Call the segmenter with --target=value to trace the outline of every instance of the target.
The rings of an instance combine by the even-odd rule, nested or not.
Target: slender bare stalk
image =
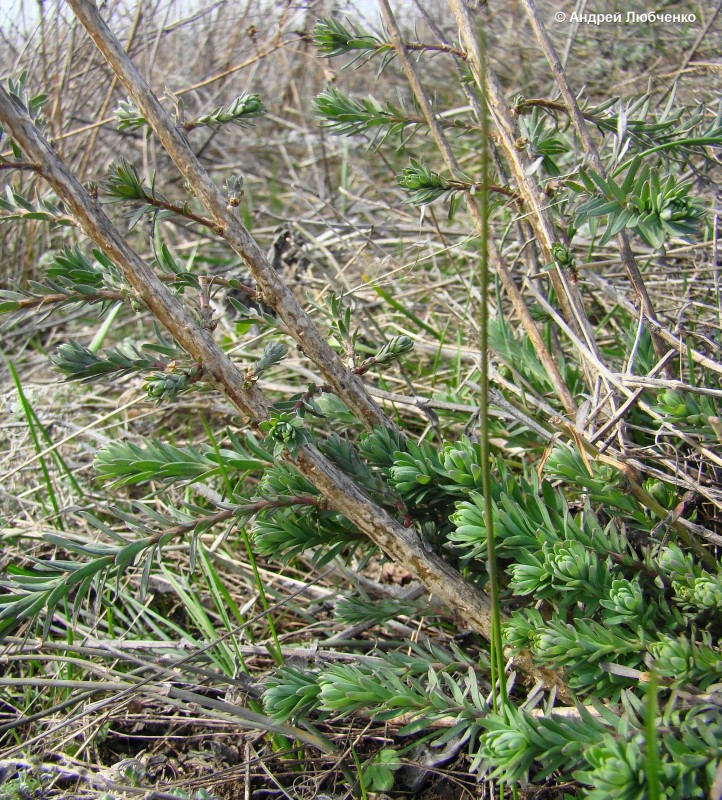
[[[705,26],[699,34],[692,46],[688,51],[682,63],[673,75],[669,87],[659,102],[662,102],[673,89],[678,79],[687,68],[696,54],[699,47],[713,26],[718,16],[722,10],[722,0],[718,0],[717,4],[714,10],[711,14]]]
[[[565,71],[547,34],[545,27],[538,14],[534,0],[521,0],[538,42],[550,66],[571,118],[582,144],[596,171],[605,179],[606,172],[597,148],[566,76]],[[621,259],[634,289],[640,299],[645,317],[652,319],[657,317],[640,271],[633,254],[627,233],[623,229],[617,236]],[[651,331],[654,349],[658,358],[663,358],[667,349],[656,331]]]
[[[514,121],[505,101],[503,91],[497,77],[488,64],[485,68],[485,77],[482,77],[482,60],[471,13],[467,5],[461,0],[447,0],[459,28],[461,42],[468,54],[467,60],[477,85],[481,86],[485,82],[488,88],[488,103],[497,127],[500,142],[530,214],[528,218],[546,263],[555,263],[552,254],[552,245],[565,239],[562,232],[557,232],[549,210],[547,201],[530,174],[530,163],[520,150],[518,144],[518,135]],[[590,350],[596,353],[597,349],[594,333],[586,315],[579,291],[559,266],[555,266],[556,267],[548,273],[564,316]],[[591,387],[594,382],[593,375],[587,374],[587,381]]]
[[[556,365],[544,343],[525,302],[493,239],[489,238],[489,257],[534,347],[535,351],[543,364],[558,396],[568,413],[573,414],[576,408],[575,402]],[[428,124],[435,142],[449,170],[456,176],[460,176],[459,165],[429,101],[414,64],[409,57],[393,13],[387,0],[380,0],[380,5],[386,25],[410,86]],[[483,221],[475,198],[468,194],[467,205],[477,231],[480,236],[483,229]]]
[[[79,166],[77,171],[80,176],[84,175],[89,162],[93,156],[95,143],[100,129],[96,127],[92,131],[87,142],[84,146],[84,152]],[[144,3],[139,3],[125,47],[128,52],[130,52],[136,37],[143,15],[144,7]],[[100,120],[104,117],[111,102],[117,81],[117,77],[113,76],[100,108],[94,116]]]
[[[477,86],[481,86],[485,81],[488,87],[488,103],[496,124],[500,142],[528,208],[531,212],[529,220],[533,227],[546,260],[552,262],[551,247],[559,238],[556,234],[554,224],[548,209],[548,202],[535,183],[529,176],[530,163],[519,147],[518,132],[512,115],[505,101],[503,91],[496,75],[487,63],[485,67],[486,78],[482,78],[482,58],[470,10],[459,0],[449,0],[449,4],[458,26],[461,40],[468,53],[467,62],[471,67]],[[559,299],[562,304],[569,291],[561,291]],[[574,316],[562,307],[570,323]]]
[[[95,5],[89,0],[69,0],[69,4],[158,137],[162,144],[201,202],[213,218],[221,234],[235,252],[243,258],[258,284],[263,302],[275,309],[301,347],[352,412],[370,428],[381,425],[393,428],[392,423],[368,393],[358,377],[351,375],[288,288],[279,278],[266,256],[197,159],[184,133],[163,108],[104,21]]]
[[[189,354],[202,365],[204,377],[231,401],[236,408],[256,423],[268,417],[268,403],[260,388],[244,386],[244,376],[217,344],[208,330],[200,327],[186,309],[125,240],[93,199],[39,133],[28,116],[15,104],[4,89],[0,87],[0,121],[15,141],[38,166],[42,174],[78,221],[85,233],[94,241],[122,272],[140,299]],[[491,629],[490,603],[485,594],[463,580],[460,574],[435,553],[428,551],[415,531],[404,527],[373,501],[351,480],[313,446],[303,445],[298,450],[295,462],[287,454],[286,459],[309,479],[327,499],[331,507],[348,518],[392,559],[403,566],[462,619],[464,624],[489,639]],[[549,689],[554,688],[562,700],[572,697],[560,674],[537,668],[529,653],[522,653],[514,659],[518,667],[534,681],[540,681]]]

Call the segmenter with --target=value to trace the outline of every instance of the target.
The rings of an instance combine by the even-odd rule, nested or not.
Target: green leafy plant
[[[183,122],[183,127],[189,131],[199,127],[211,127],[232,124],[242,127],[252,124],[251,120],[263,116],[266,112],[258,93],[240,95],[227,105],[219,107],[190,121]],[[113,111],[119,130],[135,130],[146,127],[150,128],[149,124],[137,107],[132,99],[120,100],[119,106]]]
[[[612,179],[604,180],[594,172],[579,171],[579,176],[586,192],[596,194],[600,191],[602,196],[591,199],[579,207],[575,225],[579,227],[589,219],[606,216],[607,224],[600,240],[601,246],[626,227],[635,230],[647,244],[658,250],[671,237],[689,236],[697,233],[703,212],[700,202],[689,196],[691,184],[687,182],[680,183],[671,175],[662,183],[656,170],[646,165],[640,170],[641,159],[637,156],[629,166],[624,182],[620,185]]]
[[[24,75],[0,94],[0,118],[13,150],[0,164],[8,179],[0,220],[8,226],[46,225],[54,236],[34,275],[1,290],[0,309],[14,325],[55,313],[53,333],[23,328],[21,347],[45,353],[82,413],[87,398],[111,407],[53,439],[13,366],[18,403],[13,422],[30,431],[30,460],[7,467],[7,479],[41,470],[36,484],[16,488],[8,503],[8,539],[32,543],[2,561],[0,616],[13,706],[34,712],[0,724],[0,737],[84,703],[100,689],[119,701],[136,692],[186,723],[203,712],[218,725],[265,730],[267,750],[250,764],[278,757],[285,770],[273,791],[389,793],[418,746],[510,794],[549,792],[576,798],[706,798],[719,785],[722,721],[716,689],[722,680],[719,468],[721,464],[719,317],[712,295],[714,232],[709,189],[722,130],[712,102],[686,106],[674,91],[659,105],[657,90],[626,99],[572,90],[532,3],[520,3],[558,84],[561,98],[507,98],[486,10],[450,3],[460,41],[450,44],[432,16],[421,11],[428,42],[402,29],[386,1],[379,33],[338,17],[316,21],[311,35],[319,57],[359,69],[379,68],[373,94],[353,94],[340,79],[302,107],[316,115],[303,137],[280,140],[279,109],[298,90],[247,94],[188,120],[178,95],[169,116],[123,57],[111,65],[130,96],[113,113],[123,141],[98,187],[82,188],[44,138],[43,97],[28,91]],[[121,51],[89,4],[70,1],[108,53]],[[40,712],[22,693],[34,683],[58,692]],[[78,439],[83,478],[55,450]],[[133,153],[138,130],[159,138],[180,175],[157,146]],[[643,299],[666,268],[671,295]],[[323,141],[323,158],[305,164],[307,144]],[[41,788],[22,775],[13,779],[16,794]],[[268,57],[249,27],[253,64]],[[131,768],[122,778],[136,788],[147,780]],[[319,751],[333,767],[312,773]],[[309,168],[321,189],[301,187]],[[448,221],[436,219],[438,201],[448,205]],[[618,276],[622,262],[636,294]]]
[[[365,784],[368,790],[376,792],[384,792],[389,791],[393,788],[394,782],[394,772],[402,766],[398,756],[397,751],[391,748],[385,748],[378,752],[366,767],[363,774]]]

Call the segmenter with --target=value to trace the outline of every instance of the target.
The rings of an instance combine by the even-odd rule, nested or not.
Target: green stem
[[[480,410],[482,465],[482,480],[487,548],[487,569],[489,576],[489,594],[491,605],[491,679],[494,710],[498,713],[506,701],[506,687],[501,629],[501,615],[499,599],[499,579],[495,548],[495,536],[492,504],[490,464],[488,326],[489,318],[487,297],[489,288],[489,192],[490,188],[489,139],[489,123],[485,79],[482,84],[483,96],[481,107],[481,124],[482,132],[480,209],[482,224],[480,233],[481,243],[480,283],[481,305],[480,313],[481,387]],[[486,41],[482,30],[481,35],[482,75],[485,78]]]
[[[660,800],[660,770],[659,747],[657,727],[659,713],[658,700],[658,686],[656,674],[650,672],[645,713],[646,774],[647,794],[648,800]]]
[[[123,305],[122,301],[115,304],[111,309],[100,328],[94,337],[88,348],[93,353],[98,353],[103,343],[115,321],[119,312]]]
[[[240,530],[249,561],[254,575],[255,584],[258,591],[262,607],[265,612],[269,611],[269,606],[261,577],[257,565],[247,532],[245,527],[241,527]],[[273,620],[270,614],[267,614],[267,619],[270,632],[274,642],[275,648],[267,648],[277,666],[281,666],[284,662],[282,651]]]
[[[713,137],[700,137],[683,140],[677,140],[664,143],[651,148],[636,154],[633,158],[629,159],[622,164],[613,172],[611,177],[615,177],[629,167],[636,158],[643,158],[648,155],[664,150],[674,148],[678,148],[683,145],[687,146],[692,145],[706,145],[719,146],[722,142],[722,137],[715,136]]]

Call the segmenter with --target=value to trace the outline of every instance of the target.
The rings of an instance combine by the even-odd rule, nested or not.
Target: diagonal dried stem
[[[516,145],[518,134],[498,79],[488,64],[482,77],[482,60],[471,13],[467,5],[460,0],[449,0],[449,5],[458,25],[462,44],[469,54],[467,60],[477,85],[481,86],[485,82],[488,88],[488,103],[497,127],[500,144],[513,171],[519,189],[530,212],[528,219],[532,227],[546,263],[555,263],[551,250],[553,244],[566,238],[562,232],[557,232],[549,211],[546,199],[530,175],[530,164]],[[591,351],[597,351],[594,333],[588,320],[578,288],[558,265],[548,273],[565,318]],[[592,385],[593,377],[587,374],[587,381]]]
[[[595,169],[603,179],[607,176],[595,143],[591,136],[585,119],[579,107],[562,65],[538,14],[533,0],[521,0],[538,42],[550,66],[571,118],[583,146]],[[621,259],[634,289],[640,299],[645,317],[651,319],[656,318],[655,311],[632,251],[628,236],[625,231],[621,231],[617,236]],[[666,351],[665,345],[655,330],[651,331],[654,349],[658,358],[662,358]]]
[[[669,330],[656,318],[646,318],[645,321],[651,332],[655,334],[664,342],[671,346],[681,355],[686,358],[690,358],[695,363],[718,374],[722,374],[722,364],[692,348]],[[597,287],[625,310],[631,317],[638,313],[631,300],[624,296],[608,281],[591,269],[585,275],[585,279]]]
[[[545,345],[523,298],[493,239],[489,238],[488,242],[490,259],[533,345],[551,380],[557,395],[569,414],[574,414],[576,407],[575,402],[568,388],[565,384],[554,361]],[[380,4],[389,33],[412,90],[428,124],[435,142],[449,170],[455,175],[460,175],[459,165],[428,99],[413,62],[409,57],[402,37],[392,11],[387,0],[380,0]],[[475,197],[467,195],[467,205],[478,233],[481,235],[483,221]]]
[[[163,108],[104,21],[95,5],[88,0],[69,0],[69,4],[160,140],[162,144],[201,202],[213,218],[221,234],[235,252],[243,258],[258,284],[264,302],[275,309],[305,353],[314,363],[337,394],[368,428],[383,425],[392,428],[392,423],[368,393],[358,377],[351,375],[289,290],[279,278],[263,251],[242,223],[195,156],[184,133]]]

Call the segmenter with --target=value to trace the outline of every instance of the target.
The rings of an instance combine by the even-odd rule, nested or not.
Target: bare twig
[[[520,318],[537,354],[544,365],[557,394],[568,413],[573,414],[576,407],[575,402],[563,380],[555,363],[545,345],[520,292],[493,239],[489,238],[489,256],[516,311]],[[405,71],[407,78],[426,120],[430,127],[433,138],[449,170],[455,175],[459,173],[459,165],[450,147],[419,78],[415,66],[406,51],[404,43],[392,12],[387,0],[380,0],[382,11],[399,59]],[[467,204],[478,233],[483,229],[483,221],[479,209],[473,196],[467,195]]]
[[[533,228],[544,259],[546,263],[555,263],[552,254],[552,246],[564,238],[562,232],[557,232],[548,207],[548,202],[531,176],[530,164],[519,149],[518,137],[513,118],[507,106],[500,83],[488,64],[483,69],[481,54],[469,8],[460,0],[449,0],[449,5],[459,28],[461,42],[468,52],[468,62],[477,85],[481,86],[485,83],[488,88],[487,100],[498,130],[500,143],[514,173],[515,179],[524,199],[525,207],[530,210],[529,221]],[[569,280],[563,270],[556,264],[554,268],[548,273],[564,315],[568,322],[584,341],[589,349],[596,352],[597,348],[593,331],[586,315],[577,286]],[[593,384],[592,377],[588,375],[588,383]]]
[[[691,348],[683,341],[662,325],[657,318],[647,318],[647,324],[651,332],[655,333],[665,342],[673,347],[682,356],[691,358],[694,362],[717,373],[722,375],[722,364]],[[621,294],[611,283],[590,269],[585,275],[585,279],[595,285],[622,307],[630,316],[636,316],[637,312],[632,302]]]
[[[540,19],[533,0],[521,0],[539,44],[554,74],[558,86],[583,146],[595,169],[603,179],[607,176],[598,151],[565,73],[564,69]],[[654,320],[656,314],[640,271],[633,254],[627,233],[623,229],[617,236],[621,259],[634,289],[640,299],[645,316]],[[652,331],[652,340],[656,356],[661,359],[665,355],[666,347],[656,331]]]
[[[692,61],[698,50],[700,45],[714,25],[717,17],[722,9],[722,2],[718,2],[716,7],[710,16],[705,26],[700,32],[697,38],[687,53],[684,60],[678,69],[672,76],[672,83],[668,89],[662,97],[663,101],[674,87],[674,84],[685,71]]]
[[[393,428],[392,423],[368,394],[360,380],[351,375],[301,307],[288,287],[280,280],[265,254],[247,230],[195,156],[181,128],[175,124],[150,89],[100,15],[95,5],[87,0],[70,0],[69,4],[140,110],[183,175],[214,220],[218,230],[235,252],[244,259],[257,282],[263,302],[275,309],[306,354],[315,364],[348,407],[370,428],[380,425]]]

